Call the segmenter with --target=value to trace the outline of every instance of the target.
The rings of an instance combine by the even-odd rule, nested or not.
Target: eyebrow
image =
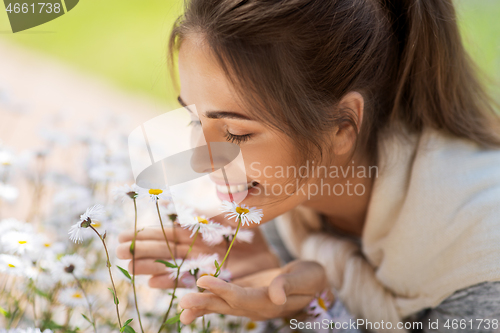
[[[248,117],[239,113],[231,111],[207,111],[205,115],[207,118],[212,119],[230,119],[249,120],[253,120]],[[187,104],[182,100],[180,96],[178,96],[177,101],[190,112],[193,113],[187,106]]]

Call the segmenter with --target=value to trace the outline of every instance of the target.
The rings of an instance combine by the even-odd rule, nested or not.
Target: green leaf
[[[157,259],[159,260],[155,260],[155,262],[163,263],[166,266],[172,268],[177,268],[177,265],[171,263],[164,260]]]
[[[168,320],[164,323],[168,325],[176,323],[180,321],[180,313],[175,316],[168,319]]]
[[[135,333],[135,331],[131,326],[130,328],[129,323],[134,319],[128,319],[121,328],[120,331],[122,333]]]
[[[117,265],[118,269],[130,280],[132,280],[132,279],[128,271],[121,267]]]
[[[217,261],[216,259],[214,262],[214,263],[217,270],[221,267],[220,266],[218,262]]]
[[[83,313],[81,314],[83,318],[89,322],[91,324],[93,324],[91,320],[85,315]]]
[[[136,333],[136,332],[132,327],[127,325],[128,326],[124,326],[124,330],[123,333]]]
[[[10,313],[1,307],[0,308],[0,314],[6,317],[6,318],[10,318]]]
[[[109,289],[111,293],[112,293],[114,301],[114,304],[118,305],[119,303],[119,301],[113,290],[114,289],[108,288],[108,291]]]
[[[133,319],[130,319],[126,321],[123,326],[127,326],[129,323],[133,321]]]

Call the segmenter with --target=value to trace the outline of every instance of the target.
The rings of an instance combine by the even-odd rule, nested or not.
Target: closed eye
[[[235,135],[231,133],[228,131],[226,131],[226,135],[225,136],[227,141],[240,145],[242,143],[247,141],[251,138],[252,134],[239,135]]]

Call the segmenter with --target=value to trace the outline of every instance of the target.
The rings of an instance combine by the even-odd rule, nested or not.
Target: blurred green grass
[[[110,81],[127,91],[142,93],[153,96],[162,102],[170,104],[175,100],[175,93],[172,88],[167,70],[165,58],[168,34],[174,21],[182,11],[182,0],[150,0],[146,1],[132,0],[81,0],[75,8],[59,18],[28,30],[12,35],[6,12],[0,12],[0,38],[8,40],[54,57],[79,69],[84,72],[94,74]]]
[[[147,94],[169,105],[174,105],[176,93],[172,87],[167,70],[165,59],[168,34],[175,19],[182,11],[182,0],[150,0],[146,1],[132,0],[81,0],[75,8],[62,17],[35,28],[14,34],[10,33],[10,26],[5,12],[0,13],[0,38],[5,39],[52,56],[81,70],[101,77],[128,91]],[[467,48],[485,73],[494,80],[490,87],[494,95],[500,96],[500,0],[455,0],[461,28]]]

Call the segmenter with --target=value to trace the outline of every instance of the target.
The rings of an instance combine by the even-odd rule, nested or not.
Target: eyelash
[[[239,135],[235,135],[226,130],[226,132],[225,137],[228,142],[234,143],[239,145],[240,144],[247,141],[251,138],[252,134]],[[191,120],[188,125],[189,126],[201,126],[201,121],[197,120]]]
[[[226,135],[225,136],[227,141],[240,145],[240,144],[249,140],[252,134],[238,135],[231,134],[229,131],[226,131]]]

